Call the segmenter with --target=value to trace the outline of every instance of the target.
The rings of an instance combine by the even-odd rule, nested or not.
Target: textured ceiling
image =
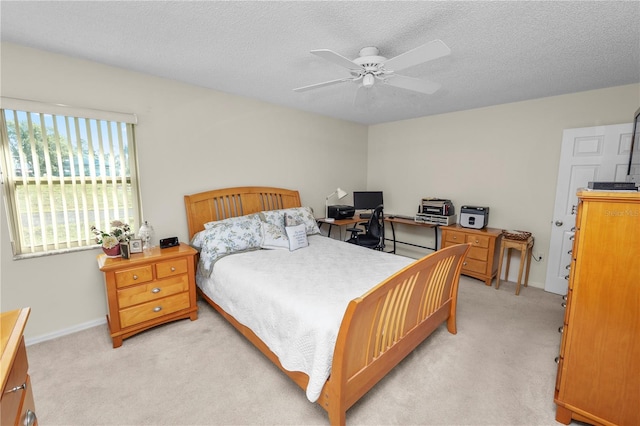
[[[640,82],[640,1],[487,2],[313,1],[283,2],[249,1],[188,1],[168,2],[146,1],[1,1],[1,40],[81,58],[261,100],[280,105],[365,124],[380,123],[542,97]],[[330,49],[353,60],[363,46],[378,46],[381,55],[390,58],[435,39],[441,39],[452,49],[452,55],[404,70],[403,75],[426,79],[443,85],[434,95],[423,95],[384,85],[376,85],[356,100],[357,85],[349,82],[301,93],[292,92],[293,88],[349,76],[348,71],[308,52],[314,49]]]

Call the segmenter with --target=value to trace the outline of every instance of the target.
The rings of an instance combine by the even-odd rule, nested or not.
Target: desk
[[[346,226],[353,225],[364,222],[368,222],[369,219],[362,218],[356,217],[344,219],[335,219],[330,221],[324,218],[320,218],[316,219],[320,228],[325,223],[329,225],[328,235],[326,236],[330,237],[332,228],[334,226]]]
[[[437,251],[438,243],[438,225],[420,222],[416,222],[415,220],[401,217],[393,216],[387,216],[384,220],[390,224],[392,232],[393,249],[390,253],[396,253],[396,243],[403,244],[435,251]],[[434,236],[435,238],[434,247],[428,247],[411,243],[399,241],[396,240],[395,233],[394,223],[399,224],[412,226],[416,226],[434,229]]]
[[[411,219],[395,216],[385,216],[384,221],[390,224],[392,233],[393,249],[390,253],[396,253],[396,244],[404,244],[426,249],[436,251],[438,246],[438,225],[419,222],[417,222]],[[434,230],[435,240],[434,247],[428,247],[406,242],[398,241],[396,240],[394,224],[398,224],[428,228],[433,228]],[[318,225],[320,226],[325,223],[329,225],[328,237],[330,237],[332,226],[344,226],[355,225],[359,223],[368,222],[369,218],[361,218],[356,216],[356,217],[345,219],[336,219],[333,221],[328,221],[324,218],[317,219]]]

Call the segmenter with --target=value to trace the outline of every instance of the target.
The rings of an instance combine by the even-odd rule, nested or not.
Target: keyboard
[[[360,213],[359,216],[361,219],[370,219],[372,216],[372,214],[370,213]]]

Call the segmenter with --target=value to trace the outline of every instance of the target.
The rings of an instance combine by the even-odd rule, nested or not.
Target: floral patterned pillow
[[[271,223],[265,222],[261,222],[262,238],[261,248],[268,249],[284,249],[289,250],[289,240],[286,234],[283,234],[281,227]]]
[[[200,245],[200,266],[205,272],[210,273],[212,267],[215,262],[222,257],[231,254],[248,250],[259,249],[262,242],[261,220],[258,214],[254,214],[233,218],[231,218],[209,223],[209,227],[196,235],[192,241],[192,246]]]
[[[299,224],[301,223],[305,225],[305,231],[307,235],[319,234],[320,232],[316,220],[310,207],[300,207],[296,208],[292,208],[260,212],[260,216],[262,220],[278,227],[282,235],[286,236],[285,227],[285,217],[288,217],[287,221],[290,221]]]

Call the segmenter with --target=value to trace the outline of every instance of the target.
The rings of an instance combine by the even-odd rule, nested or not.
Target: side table
[[[521,285],[523,270],[526,262],[526,270],[523,286],[528,287],[528,279],[532,255],[532,249],[534,244],[534,240],[533,236],[529,236],[526,240],[519,240],[506,238],[502,238],[500,249],[500,253],[497,278],[496,283],[496,289],[499,289],[502,266],[505,249],[507,250],[507,256],[505,276],[505,280],[507,280],[509,271],[511,254],[511,250],[515,249],[520,251],[520,262],[515,295],[519,295]]]
[[[114,348],[120,347],[124,339],[155,326],[179,319],[189,318],[193,321],[197,319],[197,311],[195,283],[195,256],[198,252],[187,244],[182,243],[178,246],[162,249],[154,247],[142,253],[132,254],[129,259],[119,258],[109,258],[103,254],[97,256],[99,268],[104,274],[108,303],[108,311],[107,319]]]

